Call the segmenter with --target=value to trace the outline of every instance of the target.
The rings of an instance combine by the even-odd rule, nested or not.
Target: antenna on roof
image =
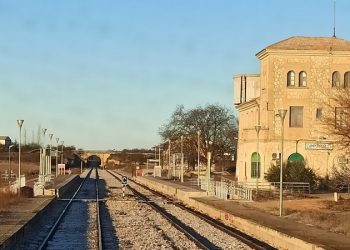
[[[334,16],[334,20],[332,21],[334,21],[333,32],[333,37],[336,37],[336,0],[334,0],[334,9],[333,7],[334,14],[333,12]]]

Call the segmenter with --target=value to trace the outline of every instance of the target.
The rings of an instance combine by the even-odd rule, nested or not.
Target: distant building
[[[299,159],[305,159],[310,167],[323,176],[327,175],[332,165],[348,163],[348,157],[337,146],[334,142],[335,138],[322,132],[322,125],[320,119],[325,111],[325,93],[341,88],[350,88],[350,42],[336,37],[292,37],[271,45],[260,51],[256,55],[260,61],[260,74],[237,75],[233,77],[234,91],[234,103],[239,113],[239,135],[237,161],[237,176],[240,181],[247,181],[264,180],[264,175],[271,166],[277,163],[281,150],[281,119],[277,115],[280,108],[288,111],[284,121],[284,161]],[[257,141],[257,125],[261,125],[259,133],[259,155]],[[335,119],[337,119],[337,111],[332,109]]]
[[[12,142],[9,136],[0,136],[0,145],[6,148],[8,148],[11,144]]]

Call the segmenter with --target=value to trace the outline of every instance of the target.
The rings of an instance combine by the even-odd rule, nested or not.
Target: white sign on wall
[[[312,142],[305,142],[305,149],[308,150],[332,150],[333,148],[333,144],[329,143]]]

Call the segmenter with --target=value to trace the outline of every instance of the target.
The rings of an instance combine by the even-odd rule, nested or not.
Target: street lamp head
[[[17,123],[19,126],[21,128],[23,124],[24,120],[23,119],[19,119],[18,118]]]
[[[287,110],[283,109],[279,109],[278,111],[279,117],[280,115],[281,120],[284,120],[287,112]]]
[[[51,139],[52,141],[53,134],[49,134],[50,141]]]
[[[262,126],[263,125],[259,124],[255,126],[255,129],[258,134],[260,130],[261,130]]]

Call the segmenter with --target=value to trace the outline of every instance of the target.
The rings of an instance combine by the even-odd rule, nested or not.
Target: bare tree
[[[332,186],[335,188],[341,188],[345,186],[349,187],[350,183],[350,164],[348,158],[345,157],[350,154],[350,89],[348,85],[344,88],[335,88],[330,90],[326,95],[328,101],[325,106],[326,111],[322,119],[323,121],[323,128],[326,133],[330,135],[335,139],[336,143],[339,148],[343,153],[344,162],[338,164],[333,166],[331,170],[331,174],[330,178]]]
[[[24,137],[23,135],[24,139],[24,145],[27,145],[27,130],[28,129],[24,128]]]
[[[184,106],[178,106],[173,113],[169,121],[161,127],[159,132],[163,140],[166,141],[171,140],[173,143],[172,148],[180,153],[180,138],[183,136],[184,153],[190,166],[194,166],[197,161],[198,143],[198,130],[200,133],[200,161],[205,161],[207,156],[207,152],[211,152],[213,161],[217,160],[223,157],[224,153],[230,153],[234,152],[236,145],[235,137],[237,136],[238,128],[238,120],[234,115],[232,110],[228,109],[217,104],[213,105],[208,105],[204,107],[197,107],[189,110],[185,110]]]
[[[32,137],[31,144],[34,144],[35,142],[35,134],[33,130],[31,130],[32,134]]]
[[[41,143],[41,137],[42,129],[40,124],[38,125],[37,134],[37,144],[40,145]]]
[[[328,101],[325,106],[326,109],[322,119],[324,127],[325,132],[331,135],[336,139],[339,146],[348,153],[350,149],[350,88],[337,88],[327,93]]]
[[[343,189],[346,187],[348,188],[348,193],[350,190],[350,169],[348,164],[339,164],[341,165],[333,166],[332,169],[332,173],[331,184],[334,189],[342,190]]]

